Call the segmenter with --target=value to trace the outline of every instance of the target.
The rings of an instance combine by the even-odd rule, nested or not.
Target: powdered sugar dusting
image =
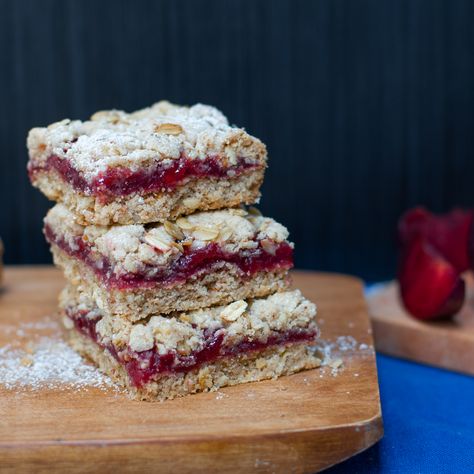
[[[8,346],[0,348],[0,384],[9,389],[25,388],[34,389],[46,388],[53,389],[64,388],[83,389],[89,387],[96,387],[100,388],[111,387],[113,383],[92,366],[86,364],[81,357],[64,342],[51,338],[44,338],[37,345],[32,354],[20,349],[12,349]]]
[[[238,156],[255,163],[264,163],[266,159],[266,148],[260,141],[239,128],[229,125],[226,117],[216,108],[201,104],[188,107],[179,106],[161,101],[148,108],[131,113],[116,110],[102,111],[95,114],[90,121],[66,120],[52,124],[46,128],[34,128],[29,132],[27,143],[31,159],[30,166],[45,162],[50,155],[70,160],[74,168],[83,173],[86,179],[90,179],[109,167],[126,166],[131,168],[146,167],[161,162],[167,163],[178,158],[184,154],[188,159],[202,159],[208,156],[217,156],[224,163],[235,164]]]
[[[0,386],[8,390],[16,390],[31,391],[43,389],[53,389],[83,391],[89,388],[97,388],[105,390],[111,388],[118,389],[113,382],[94,367],[86,363],[63,339],[59,325],[54,319],[47,317],[40,321],[32,323],[22,323],[17,326],[7,326],[2,329],[13,336],[10,343],[0,347]]]
[[[9,337],[9,343],[0,347],[0,387],[8,390],[25,391],[32,391],[44,389],[86,391],[91,388],[118,391],[122,390],[110,379],[93,366],[89,364],[64,341],[60,326],[56,318],[46,316],[42,320],[14,325],[2,325],[2,332]],[[374,350],[372,346],[359,342],[351,336],[339,336],[333,341],[319,340],[314,349],[321,361],[320,379],[327,375],[337,376],[340,371],[344,370],[352,357],[373,354]],[[227,395],[219,391],[216,395],[216,400],[220,400]],[[248,392],[248,398],[252,398],[255,394]],[[360,376],[355,372],[354,377]]]
[[[375,353],[373,347],[364,343],[360,343],[352,336],[338,336],[335,341],[327,341],[321,338],[314,347],[321,360],[321,372],[320,377],[323,377],[327,371],[328,368],[332,376],[336,376],[344,367],[349,360],[356,355],[366,355]]]

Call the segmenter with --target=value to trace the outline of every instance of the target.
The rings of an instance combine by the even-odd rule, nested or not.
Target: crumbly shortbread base
[[[190,181],[169,192],[142,195],[138,193],[117,197],[113,201],[103,204],[98,197],[84,195],[67,183],[54,171],[36,173],[34,178],[33,185],[40,189],[50,200],[63,203],[72,212],[76,215],[77,223],[84,225],[142,224],[172,220],[182,215],[188,215],[198,211],[212,210],[238,206],[242,203],[249,205],[258,202],[260,195],[259,189],[262,183],[264,175],[264,169],[257,169],[230,179],[218,178],[202,178]]]
[[[70,333],[70,342],[73,348],[83,356],[93,361],[99,368],[103,372],[126,389],[130,397],[137,400],[156,401],[162,401],[199,392],[215,391],[222,387],[275,378],[318,367],[321,362],[311,349],[303,344],[295,344],[270,348],[260,351],[220,359],[212,363],[205,364],[198,368],[186,373],[180,373],[162,376],[159,380],[151,382],[140,388],[133,387],[125,370],[107,351],[102,349],[91,340],[72,329]]]
[[[80,286],[82,291],[104,312],[111,315],[120,315],[132,321],[137,321],[153,314],[165,314],[175,311],[187,311],[222,304],[226,304],[236,300],[263,297],[285,289],[289,287],[290,282],[287,270],[279,270],[271,272],[258,272],[250,278],[243,278],[237,267],[227,262],[215,271],[201,275],[197,274],[184,283],[178,284],[174,287],[168,288],[157,286],[153,288],[141,288],[126,290],[109,289],[100,281],[92,270],[78,260],[70,257],[56,246],[52,245],[51,249],[53,254],[54,262],[63,270],[66,277],[73,285]]]

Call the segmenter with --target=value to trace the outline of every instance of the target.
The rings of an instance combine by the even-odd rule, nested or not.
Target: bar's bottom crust
[[[199,392],[215,391],[222,387],[275,378],[285,375],[289,375],[300,371],[319,367],[321,362],[311,349],[304,344],[295,344],[270,348],[261,351],[243,354],[233,357],[226,357],[213,362],[205,364],[189,372],[165,375],[156,381],[150,382],[140,388],[133,387],[125,370],[107,351],[100,348],[96,343],[74,330],[70,330],[70,342],[73,348],[83,356],[95,363],[101,371],[110,376],[113,380],[126,389],[130,397],[137,400],[156,401],[162,401]]]
[[[88,196],[76,190],[66,182],[55,172],[39,172],[35,175],[33,184],[38,188],[51,200],[62,203],[76,214],[78,223],[85,225],[91,224],[100,225],[127,224],[162,222],[166,220],[173,220],[182,215],[187,215],[199,210],[204,211],[238,206],[242,203],[251,204],[258,202],[260,195],[259,189],[263,179],[264,169],[258,169],[231,179],[205,178],[194,180],[179,186],[171,192],[155,193],[144,195],[138,193],[117,197],[109,203],[102,203],[98,197]]]
[[[287,289],[290,282],[287,269],[265,272],[259,272],[248,278],[243,278],[237,267],[233,264],[225,263],[219,268],[205,274],[198,274],[191,277],[185,282],[169,288],[157,286],[150,288],[141,288],[126,290],[121,290],[105,287],[98,279],[93,271],[76,259],[68,256],[56,246],[51,246],[55,264],[63,270],[67,279],[74,285],[79,285],[82,291],[103,311],[110,314],[121,315],[132,321],[141,319],[151,314],[164,314],[174,311],[188,311],[220,304],[226,304],[235,300],[262,297]]]

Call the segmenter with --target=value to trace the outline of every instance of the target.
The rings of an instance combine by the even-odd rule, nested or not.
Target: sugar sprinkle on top
[[[236,164],[237,157],[242,158],[249,162],[265,164],[266,150],[262,142],[239,128],[230,126],[226,117],[217,109],[211,106],[199,104],[189,107],[174,105],[164,100],[146,108],[130,113],[118,110],[112,110],[96,112],[88,121],[72,120],[66,119],[44,127],[33,128],[29,133],[27,142],[31,161],[39,164],[51,155],[70,160],[74,167],[87,178],[91,178],[108,167],[125,166],[135,170],[160,162],[170,162],[183,154],[190,159],[202,159],[208,156],[217,156],[227,165]]]

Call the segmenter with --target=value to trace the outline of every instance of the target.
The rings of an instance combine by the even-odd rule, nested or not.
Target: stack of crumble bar
[[[199,104],[188,108],[160,102],[151,107],[130,114],[115,110],[99,112],[86,122],[65,120],[43,128],[33,128],[28,135],[29,160],[28,169],[31,182],[56,204],[45,217],[44,233],[51,247],[55,263],[63,270],[68,283],[60,295],[60,310],[73,347],[128,390],[135,399],[160,400],[225,386],[277,377],[318,366],[319,360],[309,347],[318,335],[315,319],[316,307],[297,290],[288,290],[293,249],[286,228],[252,208],[244,207],[258,201],[267,158],[265,145],[242,129],[230,126],[225,116],[215,108]]]

